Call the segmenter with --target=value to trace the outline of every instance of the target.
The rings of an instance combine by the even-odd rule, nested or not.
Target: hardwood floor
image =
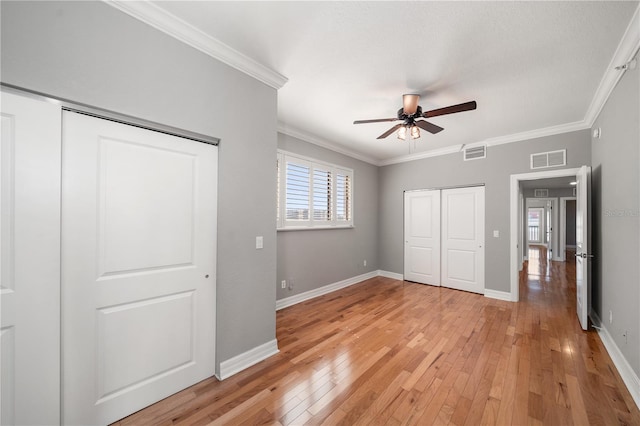
[[[525,425],[636,425],[640,424],[640,414],[595,331],[584,332],[580,329],[575,311],[574,262],[551,262],[541,252],[530,254],[530,267],[521,273],[520,303],[504,302],[469,293],[378,277],[330,294],[281,310],[277,314],[277,336],[281,353],[222,382],[213,377],[122,420],[116,424],[193,425],[207,424],[358,425],[382,424]]]

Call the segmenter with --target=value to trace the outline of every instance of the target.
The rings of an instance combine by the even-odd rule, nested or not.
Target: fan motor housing
[[[416,112],[414,114],[410,115],[405,114],[404,109],[405,108],[400,108],[397,113],[397,116],[399,120],[406,120],[409,118],[415,118],[422,117],[422,110],[421,106],[417,106]]]

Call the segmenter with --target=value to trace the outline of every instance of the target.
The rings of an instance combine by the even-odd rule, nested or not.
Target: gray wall
[[[217,292],[217,362],[223,361],[275,338],[276,233],[274,225],[276,214],[274,161],[277,144],[276,90],[156,30],[101,2],[13,2],[1,1],[2,82],[220,138],[219,161]],[[236,112],[248,109],[261,112],[252,117],[248,125],[244,116]],[[256,235],[264,235],[264,250],[255,250]]]
[[[283,289],[277,284],[277,299],[282,299],[378,269],[377,249],[378,215],[378,167],[312,144],[290,136],[278,133],[278,147],[283,150],[354,169],[354,228],[350,229],[279,231],[277,236],[278,250],[277,282],[293,279],[293,290]],[[363,265],[365,259],[368,266]]]
[[[639,197],[640,131],[639,127],[640,107],[640,69],[626,71],[594,124],[594,128],[601,127],[603,137],[591,141],[592,156],[593,214],[593,239],[592,308],[598,315],[636,374],[640,374],[640,318],[639,314],[640,270],[640,206]],[[613,321],[609,322],[609,311],[613,314]],[[628,339],[622,336],[628,329]]]
[[[485,221],[485,286],[489,289],[506,292],[510,292],[509,267],[509,197],[510,175],[530,172],[530,154],[539,152],[567,148],[567,169],[590,164],[589,129],[520,142],[490,147],[487,150],[487,159],[463,162],[462,153],[424,159],[381,167],[380,172],[379,206],[380,222],[378,247],[379,253],[380,269],[397,273],[403,273],[403,191],[416,189],[485,184],[485,204],[486,208]],[[493,238],[493,230],[499,230],[500,238]]]

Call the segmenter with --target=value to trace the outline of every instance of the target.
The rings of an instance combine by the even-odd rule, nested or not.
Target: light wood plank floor
[[[213,377],[120,421],[119,425],[145,424],[164,425],[238,424],[327,425],[415,424],[492,425],[640,425],[640,414],[595,331],[583,332],[579,327],[575,311],[574,263],[548,262],[544,250],[533,248],[530,254],[530,266],[521,273],[520,303],[504,302],[469,293],[377,277],[344,289],[277,312],[277,336],[280,350],[279,354],[222,382]]]

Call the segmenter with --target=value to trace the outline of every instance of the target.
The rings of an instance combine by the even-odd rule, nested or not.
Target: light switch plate
[[[263,236],[257,236],[256,239],[256,249],[262,249],[263,247]]]
[[[499,238],[500,235],[499,230],[494,230],[493,233],[493,237],[495,238]]]

